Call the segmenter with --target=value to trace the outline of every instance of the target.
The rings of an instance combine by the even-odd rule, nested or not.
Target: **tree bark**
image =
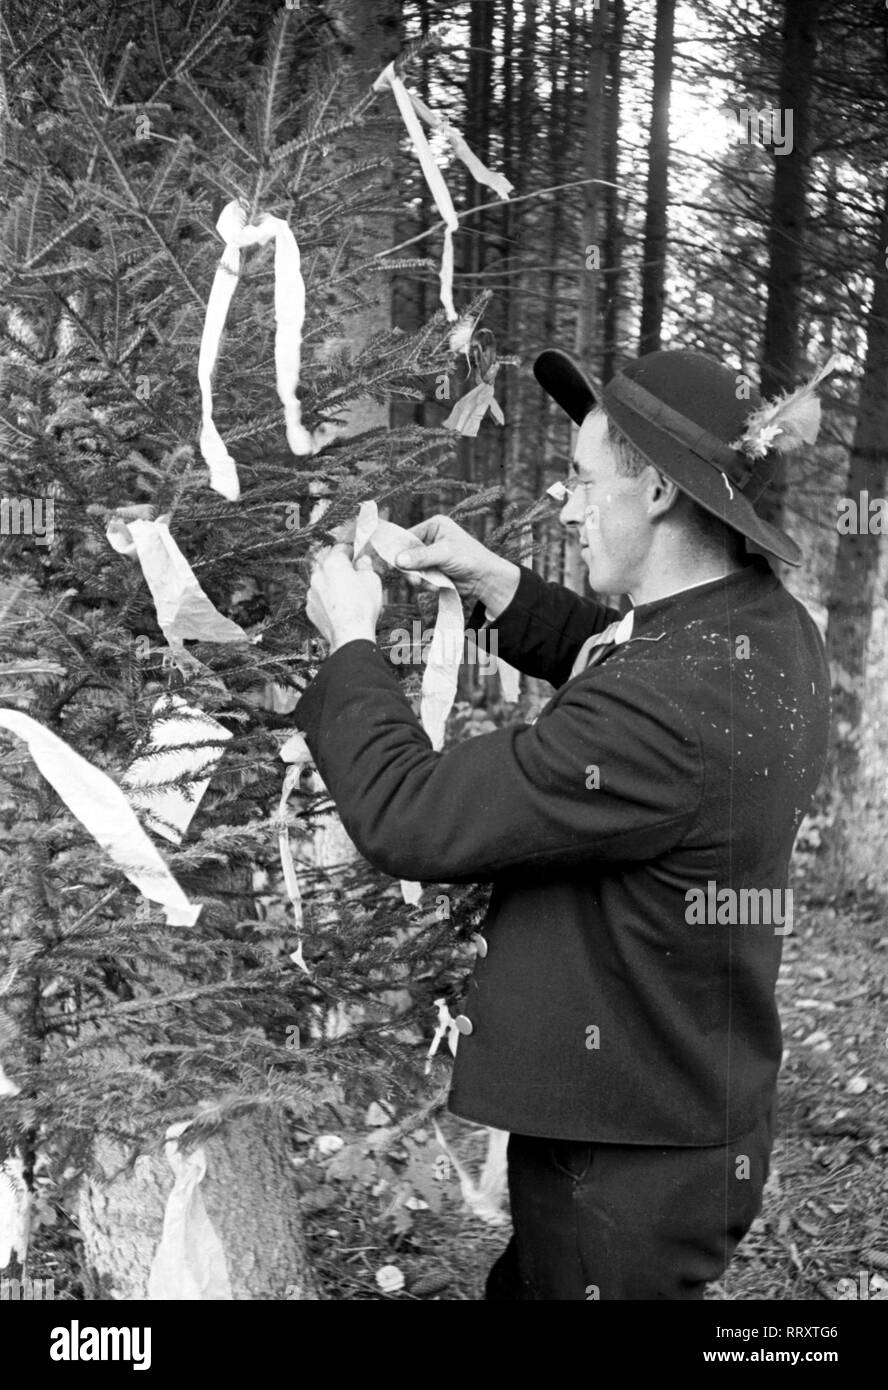
[[[601,0],[600,7],[594,11],[591,23],[586,23],[583,43],[585,76],[584,141],[582,178],[597,181],[602,175],[602,137],[604,124],[605,29],[608,22],[609,0]],[[601,264],[600,210],[603,200],[597,183],[590,182],[584,185],[582,192],[582,237],[585,274],[580,277],[575,345],[576,354],[583,363],[590,364],[599,347],[600,270],[589,266],[590,253],[592,249]]]
[[[602,327],[602,384],[608,383],[617,368],[622,317],[621,297],[623,292],[622,255],[623,231],[619,190],[615,186],[607,186],[602,191],[604,214],[604,231],[602,245],[602,291],[604,299]],[[622,71],[622,47],[625,25],[625,0],[614,0],[611,22],[606,40],[608,86],[605,107],[602,177],[611,185],[619,182],[619,149]]]
[[[772,396],[793,386],[797,367],[807,218],[807,189],[810,160],[810,116],[811,90],[817,54],[817,38],[821,0],[785,0],[779,110],[792,113],[793,135],[791,152],[776,157],[768,235],[767,304],[763,337],[760,382],[763,395]],[[781,466],[761,504],[760,511],[770,523],[780,526],[786,497],[786,470]]]
[[[867,516],[858,516],[857,533],[839,534],[828,604],[827,648],[833,684],[833,716],[831,748],[826,780],[834,821],[829,836],[831,857],[847,870],[847,858],[852,848],[849,827],[860,791],[861,771],[860,737],[864,710],[863,698],[867,651],[877,593],[883,538],[866,530]],[[851,452],[846,495],[856,502],[865,490],[871,498],[884,498],[888,484],[888,393],[884,390],[888,367],[888,199],[887,189],[879,233],[872,297],[867,320],[867,346],[854,441]]]
[[[465,136],[469,146],[483,163],[489,164],[494,73],[493,56],[494,30],[494,4],[489,0],[483,4],[473,4],[470,9],[469,61],[465,90]],[[487,236],[491,226],[490,213],[482,213],[466,220],[465,229],[457,235],[463,242],[460,260],[463,272],[472,277],[466,281],[473,295],[481,285],[480,274],[487,263]],[[483,444],[470,437],[459,439],[458,450],[463,475],[469,482],[484,481],[479,465],[486,451]],[[478,185],[467,169],[464,178],[465,208],[470,209],[490,201],[490,190]]]
[[[399,55],[402,37],[402,0],[332,0],[328,8],[349,72],[351,84],[356,95],[370,86],[385,66]],[[388,151],[394,161],[402,128],[390,91],[378,94],[372,124],[352,136],[349,149],[344,144],[338,159],[342,164],[378,156],[381,151]],[[392,297],[390,281],[383,277],[365,286],[366,303],[359,308],[350,308],[343,322],[344,338],[355,353],[374,335],[392,328]],[[360,254],[363,259],[395,243],[395,215],[374,215],[357,217],[349,254]],[[390,404],[363,397],[350,403],[339,418],[341,431],[346,437],[390,424]],[[391,201],[392,175],[380,187],[381,201]]]
[[[665,272],[668,236],[669,119],[673,63],[675,0],[657,0],[653,82],[642,274],[642,305],[639,352],[643,355],[660,349],[665,290]]]
[[[317,1301],[321,1295],[307,1259],[285,1125],[262,1112],[237,1117],[203,1144],[208,1169],[199,1189],[208,1215],[223,1247],[233,1298],[237,1301]],[[148,1298],[148,1276],[161,1236],[165,1206],[175,1179],[163,1151],[140,1155],[131,1165],[124,1147],[104,1137],[95,1144],[93,1176],[83,1183],[77,1218],[84,1243],[86,1293],[89,1300],[142,1301]]]
[[[583,258],[578,279],[577,311],[574,343],[575,355],[582,364],[596,375],[594,364],[599,358],[601,344],[599,316],[602,239],[600,233],[600,190],[595,182],[584,184],[582,194],[581,245]],[[601,6],[593,12],[591,23],[586,18],[581,28],[584,78],[584,112],[582,178],[596,181],[601,175],[605,61],[604,33],[608,20],[608,0],[601,0]],[[571,537],[565,541],[563,584],[578,593],[586,592],[587,571],[580,555],[578,541]]]

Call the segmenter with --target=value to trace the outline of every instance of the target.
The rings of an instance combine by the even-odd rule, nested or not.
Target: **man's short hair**
[[[745,544],[740,534],[689,498],[688,515],[689,527],[696,545],[707,548],[723,548],[731,555],[743,557],[745,551]],[[640,476],[646,467],[653,466],[645,456],[622,432],[608,416],[607,421],[608,438],[616,460],[616,470],[619,476],[634,478]]]
[[[649,461],[641,452],[619,429],[608,416],[607,425],[608,438],[616,459],[616,466],[619,476],[634,478],[639,476],[649,465]]]

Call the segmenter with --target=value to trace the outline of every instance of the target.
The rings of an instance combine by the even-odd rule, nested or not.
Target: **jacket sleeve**
[[[617,611],[573,593],[559,584],[546,581],[529,568],[522,566],[518,588],[509,605],[497,618],[487,621],[483,605],[477,604],[467,626],[477,631],[486,625],[497,634],[496,654],[524,673],[547,680],[556,687],[568,679],[573,661],[579,648],[587,638],[601,631],[620,616]]]
[[[671,700],[630,675],[626,661],[608,678],[606,666],[572,680],[552,710],[532,725],[515,726],[472,738],[445,753],[435,753],[389,665],[372,642],[356,639],[332,654],[301,699],[295,716],[350,837],[368,861],[392,876],[425,881],[485,881],[513,868],[592,869],[596,861],[649,860],[679,843],[696,816],[703,788],[702,759],[696,732]]]

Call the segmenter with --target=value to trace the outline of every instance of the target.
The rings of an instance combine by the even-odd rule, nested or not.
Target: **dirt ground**
[[[785,1052],[781,1076],[779,1124],[763,1210],[720,1283],[711,1287],[706,1297],[728,1300],[827,1300],[854,1296],[868,1299],[888,1288],[888,1232],[884,1215],[888,1201],[888,903],[872,894],[832,894],[796,877],[794,933],[787,938],[779,985]],[[509,1225],[491,1226],[468,1212],[452,1169],[443,1182],[403,1188],[416,1194],[392,1214],[392,1183],[374,1184],[372,1171],[350,1173],[339,1157],[342,1178],[330,1180],[319,1163],[303,1163],[305,1217],[310,1247],[327,1297],[333,1300],[479,1300],[488,1268],[508,1240]],[[56,1297],[80,1299],[76,1232],[61,1212],[56,1226],[37,1232],[31,1277],[55,1278]],[[488,1143],[485,1132],[441,1112],[437,1118],[456,1158],[477,1175]],[[430,1171],[438,1150],[427,1122],[404,1152],[405,1171]]]
[[[868,1299],[888,1288],[888,1163],[888,902],[873,895],[833,895],[795,878],[794,932],[786,940],[778,990],[785,1037],[778,1128],[763,1209],[721,1282],[707,1292],[711,1299],[760,1301],[833,1300],[854,1295]],[[315,1256],[330,1297],[340,1299],[405,1299],[477,1300],[481,1295],[487,1270],[508,1239],[508,1226],[493,1229],[469,1214],[454,1183],[448,1187],[440,1212],[419,1212],[409,1234],[381,1240],[364,1207],[354,1203],[309,1218]],[[448,1116],[443,1130],[459,1158],[476,1174],[486,1152],[485,1134]],[[375,1286],[374,1271],[392,1263],[405,1275],[405,1288],[386,1295]]]

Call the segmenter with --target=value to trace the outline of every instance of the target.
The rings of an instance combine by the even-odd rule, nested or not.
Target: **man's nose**
[[[578,528],[584,519],[584,512],[583,489],[578,486],[569,496],[559,514],[559,519],[562,525],[569,527],[574,526]]]

